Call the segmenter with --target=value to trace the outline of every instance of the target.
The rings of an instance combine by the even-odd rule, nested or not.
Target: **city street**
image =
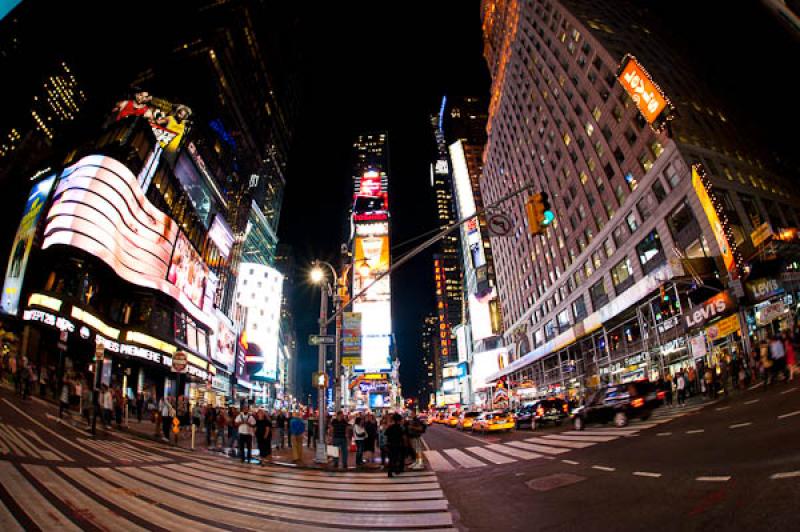
[[[112,435],[93,437],[79,428],[55,422],[56,407],[39,400],[21,400],[4,389],[0,390],[0,530],[199,530],[242,529],[259,530],[388,529],[449,528],[453,520],[435,474],[428,472],[407,473],[395,480],[378,473],[332,473],[275,466],[241,465],[239,461],[205,452],[181,450],[114,431]]]
[[[765,392],[760,387],[701,407],[661,407],[648,422],[633,422],[626,428],[591,426],[578,434],[569,426],[485,437],[466,434],[441,426],[431,426],[425,437],[428,460],[438,472],[445,493],[453,507],[457,525],[473,530],[493,530],[501,527],[512,530],[607,530],[611,529],[688,530],[715,529],[784,530],[799,501],[800,457],[797,440],[800,417],[800,387],[780,384]]]

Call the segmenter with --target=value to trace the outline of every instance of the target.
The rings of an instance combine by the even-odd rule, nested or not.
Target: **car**
[[[447,414],[446,412],[441,412],[441,411],[437,413],[436,413],[433,419],[433,423],[435,423],[439,424],[443,423],[446,418]]]
[[[445,424],[448,426],[452,427],[456,427],[458,423],[460,416],[460,412],[456,411],[449,414],[449,417],[446,418]]]
[[[482,413],[474,419],[472,427],[473,432],[479,432],[483,433],[503,430],[514,431],[516,424],[512,413],[500,411],[486,412]]]
[[[655,387],[650,381],[641,380],[623,384],[607,385],[600,388],[588,399],[585,405],[577,408],[573,415],[573,425],[576,430],[583,430],[588,423],[606,423],[613,422],[616,427],[625,427],[631,419],[638,418],[644,420],[648,419],[654,410],[660,403]]]
[[[532,404],[525,406],[517,412],[516,419],[516,428],[529,428],[534,431],[538,426],[548,423],[552,423],[559,426],[565,418],[569,417],[569,408],[567,402],[558,398],[550,398],[548,399],[540,400]]]
[[[481,412],[475,411],[468,411],[463,413],[462,413],[458,420],[456,428],[460,430],[472,430],[474,420],[481,414]]]
[[[425,425],[429,425],[430,423],[429,417],[426,413],[422,413],[417,416],[419,420],[419,421]]]

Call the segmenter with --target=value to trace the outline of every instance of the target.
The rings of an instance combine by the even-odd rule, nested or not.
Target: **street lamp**
[[[328,293],[333,294],[337,312],[338,312],[339,298],[335,289],[338,285],[338,278],[335,267],[324,261],[316,261],[310,275],[313,283],[320,285],[320,336],[327,336],[327,300]],[[325,439],[325,420],[327,409],[325,398],[327,387],[323,379],[323,385],[318,387],[319,432],[315,458],[316,463],[327,463],[327,457]],[[326,346],[323,342],[319,346],[318,370],[320,374],[325,374],[326,370],[325,364],[326,360]],[[338,366],[340,362],[340,351],[339,328],[336,328],[335,351],[336,355],[335,360],[334,374],[338,375]],[[320,266],[325,265],[330,269],[333,279],[333,285],[327,282],[324,270]]]

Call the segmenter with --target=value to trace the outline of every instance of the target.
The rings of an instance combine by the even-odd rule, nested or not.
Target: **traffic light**
[[[532,235],[537,235],[542,233],[546,227],[550,225],[554,219],[554,214],[551,209],[548,194],[543,192],[533,194],[529,197],[526,203],[526,212],[529,224],[529,233]]]

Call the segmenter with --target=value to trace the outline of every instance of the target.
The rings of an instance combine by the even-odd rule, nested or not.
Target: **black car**
[[[560,425],[564,418],[568,417],[569,411],[567,402],[561,399],[555,398],[551,398],[538,401],[530,405],[525,406],[517,412],[517,428],[529,428],[534,431],[537,426],[550,422],[555,424]]]
[[[654,410],[661,402],[657,395],[657,391],[654,385],[646,380],[641,380],[624,384],[610,385],[602,387],[595,392],[587,401],[585,405],[577,408],[573,416],[573,422],[576,430],[581,430],[589,423],[607,423],[612,422],[618,427],[625,427],[630,419],[638,418],[644,420],[648,419]]]

